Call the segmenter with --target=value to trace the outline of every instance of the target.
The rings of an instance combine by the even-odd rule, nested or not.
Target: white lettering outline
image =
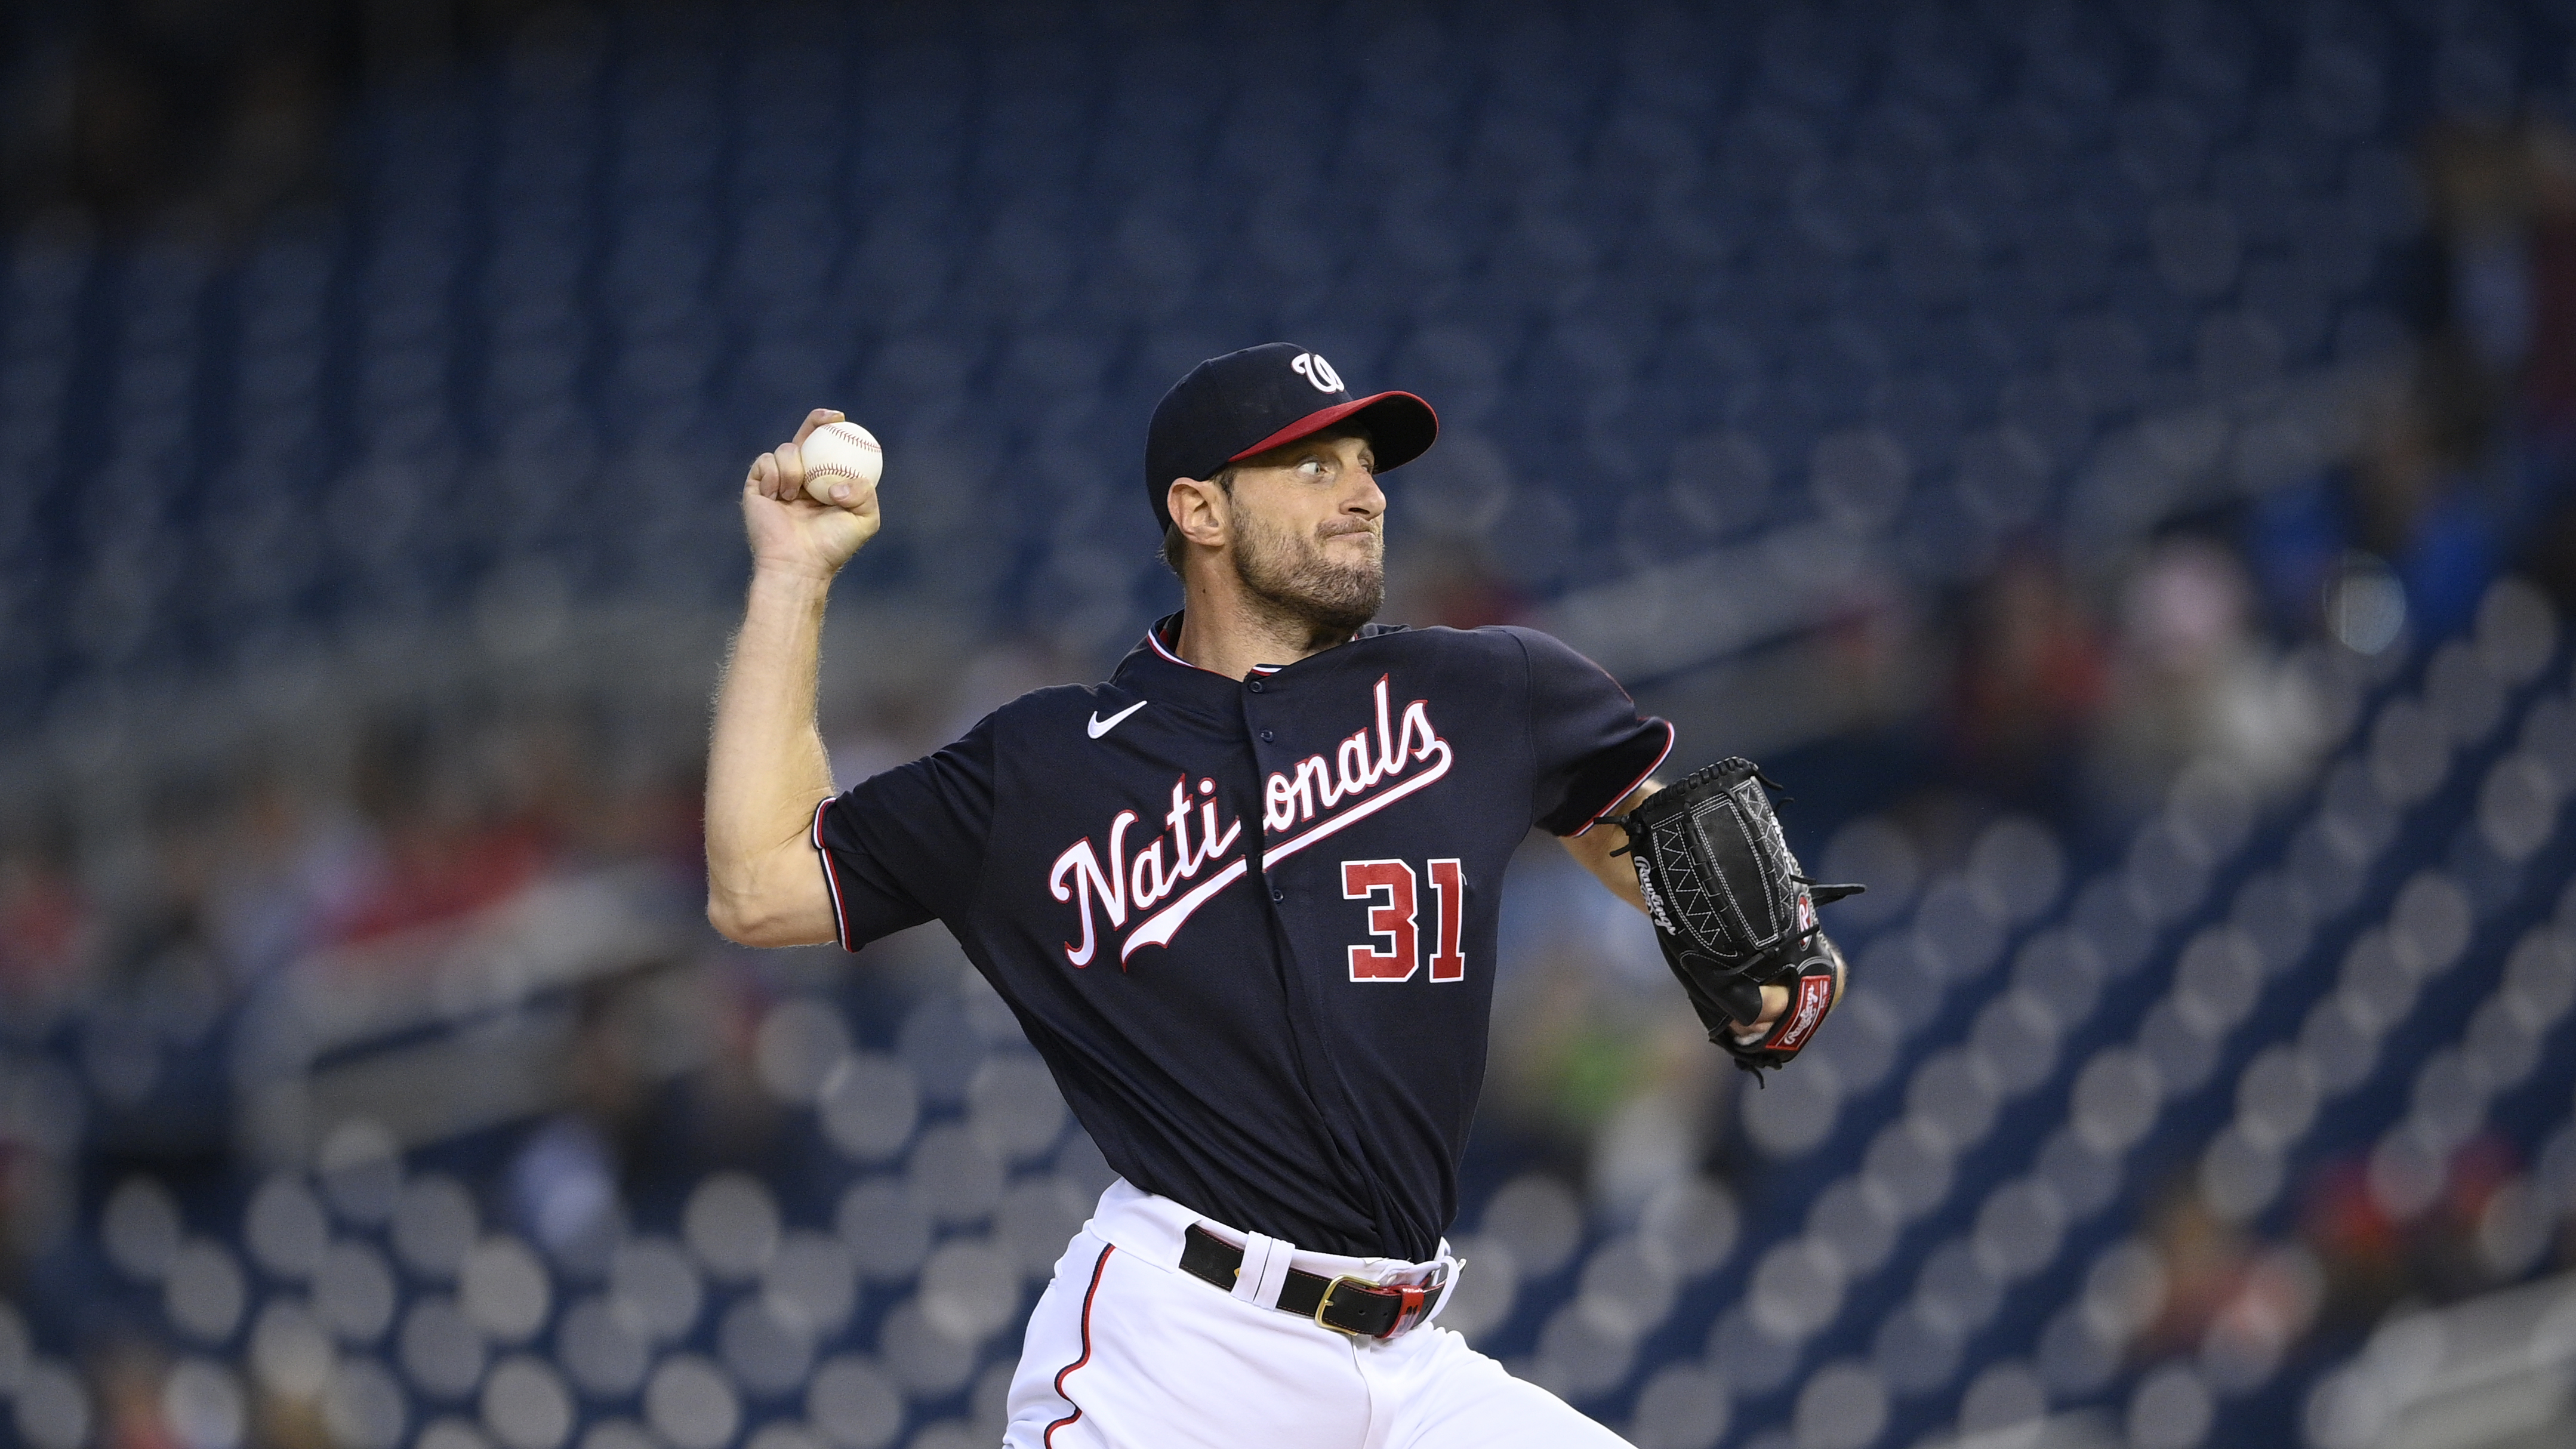
[[[1134,810],[1122,810],[1112,822],[1108,863],[1104,865],[1090,836],[1057,856],[1048,878],[1053,899],[1075,905],[1083,920],[1080,943],[1062,943],[1067,960],[1077,968],[1087,967],[1097,956],[1101,935],[1092,910],[1096,899],[1113,929],[1125,926],[1131,910],[1144,917],[1119,948],[1121,968],[1141,945],[1167,945],[1189,916],[1249,870],[1249,857],[1239,855],[1217,873],[1150,917],[1143,914],[1236,846],[1243,831],[1240,817],[1219,828],[1214,778],[1198,780],[1198,801],[1191,800],[1187,773],[1173,785],[1166,822],[1176,858],[1167,868],[1160,834],[1132,856],[1126,851],[1125,834],[1142,817]],[[1195,802],[1200,833],[1197,843],[1190,838],[1190,811]]]
[[[1265,869],[1445,776],[1454,760],[1454,750],[1429,721],[1426,700],[1411,700],[1402,713],[1400,726],[1390,707],[1389,676],[1382,675],[1374,687],[1376,759],[1366,762],[1366,777],[1350,780],[1363,792],[1419,763],[1428,769],[1338,814],[1329,815],[1306,832],[1269,846],[1262,857]],[[1274,770],[1265,782],[1265,830],[1284,831],[1313,816],[1307,782],[1310,777],[1320,786],[1327,809],[1357,792],[1341,789],[1321,754],[1299,761],[1292,777]],[[1355,745],[1363,755],[1371,732],[1366,728],[1337,744],[1335,754],[1347,763]]]
[[[1073,903],[1079,894],[1078,912],[1082,921],[1082,944],[1062,943],[1069,962],[1078,968],[1089,965],[1097,945],[1091,907],[1095,892],[1101,900],[1113,927],[1124,925],[1127,909],[1124,834],[1139,818],[1133,810],[1123,810],[1114,819],[1110,834],[1111,862],[1105,873],[1089,836],[1066,849],[1055,861],[1049,876],[1050,894],[1060,902]],[[1073,883],[1066,883],[1070,871]]]
[[[1421,970],[1419,919],[1420,881],[1410,862],[1400,859],[1343,860],[1340,873],[1344,900],[1367,901],[1367,932],[1374,942],[1349,945],[1345,950],[1350,980],[1355,983],[1398,983],[1412,980]],[[1386,867],[1394,870],[1380,872],[1385,878],[1365,881],[1360,871]],[[1375,940],[1383,940],[1386,950],[1376,950]],[[1388,969],[1401,964],[1400,975]],[[1401,873],[1402,887],[1398,887],[1396,871]],[[1380,926],[1381,912],[1389,924]]]
[[[1464,934],[1465,878],[1462,860],[1455,856],[1427,859],[1425,873],[1436,899],[1428,979],[1433,983],[1465,980]],[[1449,867],[1445,883],[1443,866]]]
[[[1123,970],[1126,959],[1142,946],[1167,946],[1187,919],[1210,899],[1247,873],[1249,866],[1248,857],[1237,857],[1215,876],[1199,885],[1168,907],[1142,922],[1128,935],[1119,953]]]
[[[1048,886],[1054,900],[1075,905],[1083,923],[1079,942],[1062,943],[1066,959],[1078,969],[1096,959],[1103,933],[1092,912],[1096,900],[1113,930],[1125,927],[1131,909],[1142,918],[1119,946],[1121,968],[1141,946],[1168,946],[1188,918],[1250,870],[1249,856],[1239,856],[1149,917],[1144,913],[1237,846],[1244,822],[1239,816],[1219,830],[1215,781],[1202,777],[1193,803],[1186,773],[1175,782],[1165,820],[1174,850],[1167,868],[1160,833],[1131,858],[1124,836],[1141,818],[1135,810],[1121,810],[1112,822],[1106,864],[1089,836],[1060,853],[1049,871]],[[1374,722],[1335,744],[1331,765],[1323,755],[1309,756],[1288,773],[1272,771],[1265,783],[1265,830],[1283,830],[1316,817],[1318,800],[1327,812],[1420,765],[1420,772],[1316,822],[1312,828],[1266,847],[1260,860],[1264,870],[1446,776],[1454,761],[1454,749],[1429,721],[1426,700],[1411,700],[1399,716],[1391,707],[1389,676],[1382,675],[1373,688]],[[1189,816],[1192,803],[1198,804],[1199,836],[1192,842]]]

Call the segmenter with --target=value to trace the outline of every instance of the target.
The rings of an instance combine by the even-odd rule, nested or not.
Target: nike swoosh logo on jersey
[[[1086,724],[1089,738],[1096,740],[1103,737],[1128,717],[1144,707],[1148,701],[1140,701],[1103,720],[1093,713]]]

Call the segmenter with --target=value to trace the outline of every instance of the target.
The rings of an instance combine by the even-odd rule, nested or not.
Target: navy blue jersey
[[[1670,725],[1645,717],[1602,669],[1550,637],[1530,630],[1370,627],[1352,642],[1240,681],[1186,664],[1168,650],[1175,615],[1126,658],[1108,684],[1041,689],[1004,706],[947,749],[872,778],[818,809],[814,827],[845,948],[937,918],[1014,1011],[1108,1163],[1133,1184],[1231,1224],[1324,1252],[1427,1259],[1456,1211],[1456,1170],[1483,1080],[1504,868],[1533,823],[1560,835],[1583,831],[1645,778],[1671,746]]]

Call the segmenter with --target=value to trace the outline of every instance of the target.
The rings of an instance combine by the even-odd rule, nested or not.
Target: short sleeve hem
[[[1647,781],[1669,756],[1677,737],[1675,729],[1668,721],[1656,720],[1650,723],[1663,725],[1664,740],[1651,761],[1632,780],[1609,797],[1576,828],[1562,833],[1564,839],[1584,836],[1606,816]]]
[[[848,915],[843,892],[832,858],[832,854],[823,837],[823,815],[836,801],[837,797],[828,797],[818,803],[810,826],[809,839],[818,857],[831,901],[835,924],[835,940],[847,952],[856,952],[860,947],[850,939]]]

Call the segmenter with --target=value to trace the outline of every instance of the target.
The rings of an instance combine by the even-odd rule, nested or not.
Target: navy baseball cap
[[[1172,386],[1154,409],[1147,438],[1145,476],[1150,508],[1168,531],[1167,491],[1175,478],[1208,479],[1229,464],[1341,425],[1367,433],[1378,473],[1389,471],[1422,455],[1432,444],[1439,428],[1434,410],[1418,396],[1396,390],[1353,399],[1335,369],[1320,355],[1289,343],[1268,343],[1203,361]]]

